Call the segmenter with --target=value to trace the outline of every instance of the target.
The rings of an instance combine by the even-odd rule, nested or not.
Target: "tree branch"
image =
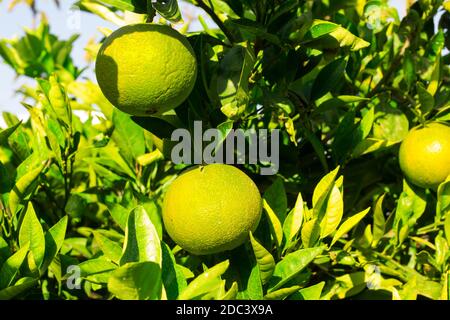
[[[222,31],[231,43],[235,42],[234,41],[234,37],[232,34],[213,10],[202,0],[198,0],[196,1],[198,5],[198,6],[206,12],[212,19]]]

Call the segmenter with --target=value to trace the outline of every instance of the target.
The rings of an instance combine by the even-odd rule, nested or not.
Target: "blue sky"
[[[51,25],[51,32],[63,39],[67,39],[74,33],[80,34],[80,38],[75,43],[72,55],[77,66],[82,67],[86,66],[86,62],[84,59],[84,48],[87,42],[93,37],[100,39],[101,35],[97,28],[100,27],[106,27],[112,29],[116,28],[114,25],[94,15],[86,13],[81,13],[80,20],[80,29],[74,30],[67,21],[74,14],[71,8],[71,4],[76,1],[65,0],[61,2],[61,7],[58,11],[52,0],[42,0],[38,1],[39,5],[38,9],[45,12]],[[11,68],[0,61],[0,112],[5,111],[9,111],[14,113],[23,118],[27,116],[25,109],[20,105],[21,98],[14,93],[21,85],[28,82],[32,85],[33,81],[22,77],[16,79],[15,73]],[[29,8],[24,5],[19,5],[12,11],[7,10],[10,0],[5,0],[0,2],[0,19],[1,23],[0,34],[0,38],[7,38],[18,37],[23,34],[23,27],[33,27],[33,17]],[[406,0],[390,0],[399,10],[401,17],[406,13]],[[192,11],[192,6],[182,5],[183,11],[195,15],[202,14],[202,11]],[[201,27],[197,22],[191,26],[193,30]],[[92,77],[92,72],[87,72],[84,76]],[[0,126],[3,124],[0,116]]]

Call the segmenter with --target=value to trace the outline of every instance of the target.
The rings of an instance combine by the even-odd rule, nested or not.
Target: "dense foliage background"
[[[31,117],[23,123],[7,111],[2,114],[7,127],[0,134],[0,299],[114,299],[263,299],[449,299],[450,179],[436,190],[418,189],[404,180],[398,164],[398,146],[410,128],[429,120],[450,121],[449,94],[450,2],[439,0],[410,1],[407,16],[400,21],[396,10],[385,1],[295,0],[191,0],[219,26],[215,29],[203,22],[204,31],[186,34],[196,53],[200,70],[195,89],[187,101],[173,113],[159,118],[133,119],[109,105],[96,84],[82,77],[84,71],[72,63],[71,50],[78,36],[63,41],[51,33],[51,26],[43,14],[36,29],[24,31],[22,38],[0,40],[0,56],[19,76],[36,79],[34,86],[25,86],[18,90]],[[227,132],[231,128],[278,128],[282,130],[280,172],[275,176],[259,176],[259,165],[239,166],[255,180],[264,196],[264,216],[256,232],[244,246],[215,256],[193,256],[178,248],[166,235],[161,220],[161,204],[165,189],[185,166],[175,166],[167,160],[168,140],[173,127],[191,128],[194,119]],[[118,25],[138,22],[173,23],[183,32],[187,31],[176,1],[80,0],[75,5]],[[93,61],[100,44],[91,42],[85,50]],[[88,114],[87,120],[80,121],[80,110]],[[35,1],[24,1],[35,9]]]

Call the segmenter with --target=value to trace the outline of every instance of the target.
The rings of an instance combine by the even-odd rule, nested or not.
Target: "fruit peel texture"
[[[96,75],[100,88],[108,100],[119,109],[127,113],[138,116],[147,116],[156,115],[175,108],[185,101],[193,89],[197,75],[197,63],[193,49],[186,38],[177,31],[168,26],[151,24],[137,24],[124,26],[111,34],[105,41],[99,51],[96,62]]]
[[[163,217],[165,228],[172,239],[185,250],[197,255],[212,254],[233,249],[242,244],[248,237],[249,231],[255,231],[261,217],[262,207],[262,200],[258,189],[252,180],[245,173],[232,166],[219,164],[207,165],[209,166],[195,168],[179,176],[170,186],[165,196],[163,208]]]

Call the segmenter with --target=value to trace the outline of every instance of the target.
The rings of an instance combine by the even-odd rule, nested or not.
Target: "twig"
[[[223,32],[230,42],[230,43],[234,43],[234,37],[230,31],[227,28],[222,21],[216,14],[209,6],[205,4],[203,0],[197,0],[197,2],[198,6],[204,10],[212,19]]]

